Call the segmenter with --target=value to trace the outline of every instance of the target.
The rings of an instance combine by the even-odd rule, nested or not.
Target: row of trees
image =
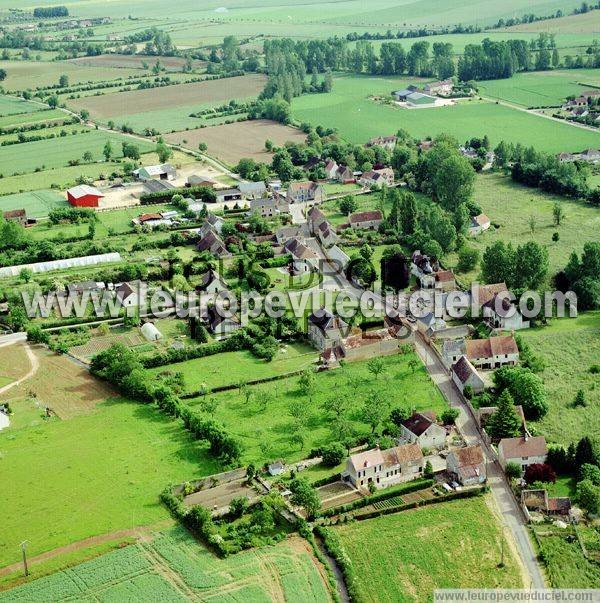
[[[558,289],[564,291],[572,290],[576,293],[578,300],[578,308],[582,310],[600,309],[600,242],[589,242],[584,244],[583,251],[580,257],[574,250],[565,269],[557,275],[555,281]]]

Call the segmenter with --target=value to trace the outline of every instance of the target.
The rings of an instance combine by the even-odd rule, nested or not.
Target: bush
[[[322,452],[322,462],[324,466],[329,467],[334,467],[340,464],[346,456],[346,449],[343,444],[339,442],[335,442],[327,446],[323,447]]]

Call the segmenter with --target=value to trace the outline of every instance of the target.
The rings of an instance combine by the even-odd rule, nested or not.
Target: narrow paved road
[[[417,332],[415,339],[415,345],[417,352],[423,361],[430,376],[448,401],[451,406],[458,409],[460,414],[457,420],[457,425],[469,444],[480,442],[486,455],[488,483],[497,506],[502,515],[503,527],[510,530],[524,566],[529,576],[529,587],[539,589],[545,588],[545,582],[536,559],[536,555],[529,537],[523,516],[514,499],[495,454],[486,444],[481,442],[475,419],[468,408],[463,402],[458,392],[441,361],[429,348],[427,344]]]

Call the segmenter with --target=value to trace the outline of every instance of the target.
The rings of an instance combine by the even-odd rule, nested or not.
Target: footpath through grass
[[[524,588],[517,563],[511,549],[505,544],[505,567],[500,569],[502,531],[497,519],[487,506],[484,496],[468,499],[446,502],[331,528],[338,536],[354,568],[361,600],[367,602],[430,601],[435,588]]]

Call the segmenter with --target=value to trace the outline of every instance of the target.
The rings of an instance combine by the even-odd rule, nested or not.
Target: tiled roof
[[[418,437],[424,433],[433,423],[430,419],[419,413],[415,413],[410,417],[401,423],[403,426],[416,436]]]
[[[496,356],[518,354],[519,352],[517,344],[513,336],[500,336],[487,339],[479,340],[468,340],[465,342],[466,348],[466,355],[470,360],[484,358],[492,358]]]
[[[454,372],[462,384],[465,384],[471,376],[479,376],[475,368],[467,358],[463,354],[459,359],[452,367],[452,371]]]
[[[484,455],[480,445],[474,445],[461,448],[452,451],[451,454],[455,457],[458,467],[476,466],[484,463]]]
[[[383,218],[381,211],[377,210],[372,211],[360,212],[349,215],[351,216],[349,218],[350,223],[357,223],[369,221],[373,221],[382,220]]]
[[[533,456],[545,456],[547,453],[547,445],[544,436],[530,436],[528,437],[519,437],[502,439],[499,444],[503,451],[503,455],[505,459],[509,459]]]

